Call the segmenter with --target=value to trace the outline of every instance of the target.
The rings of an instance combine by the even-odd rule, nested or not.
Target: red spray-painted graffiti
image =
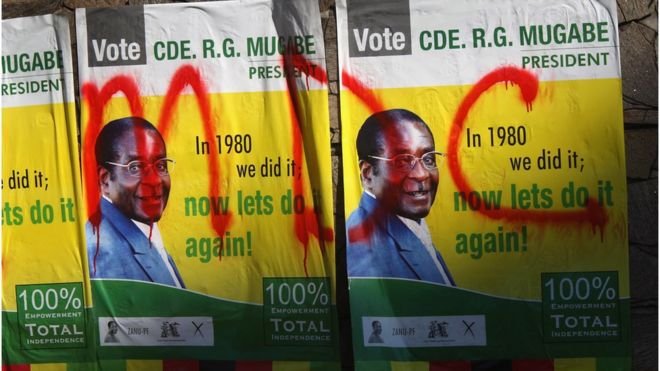
[[[319,240],[321,249],[325,251],[324,244],[325,241],[332,241],[334,238],[334,233],[332,228],[324,228],[320,222],[315,212],[314,207],[306,207],[302,214],[295,214],[295,232],[298,240],[302,243],[304,251],[304,258],[303,256],[306,277],[308,276],[307,265],[309,237],[310,233]],[[291,115],[293,147],[293,156],[296,163],[303,164],[303,141],[301,129],[301,121],[304,117],[301,111],[297,84],[293,74],[287,74],[286,82],[287,86],[290,116]],[[311,77],[322,83],[327,83],[327,76],[324,70],[318,66],[304,59],[301,55],[297,54],[286,53],[282,58],[281,63],[285,69],[297,68],[305,73],[308,79]],[[294,195],[304,195],[303,182],[302,177],[293,177],[293,191]]]
[[[189,65],[184,65],[176,71],[170,83],[161,112],[158,126],[164,138],[167,139],[172,123],[172,116],[178,100],[184,89],[189,85],[193,90],[201,113],[205,136],[210,145],[210,153],[217,153],[217,143],[213,139],[215,135],[214,130],[215,126],[212,122],[210,104],[207,90],[199,73],[195,68]],[[209,187],[209,196],[217,198],[220,194],[220,182],[221,176],[217,158],[216,156],[209,156],[208,171],[210,180]],[[214,230],[218,236],[222,237],[231,224],[232,214],[229,210],[225,216],[223,213],[211,214],[211,223]]]
[[[102,218],[99,207],[100,193],[98,175],[96,169],[95,142],[103,123],[103,111],[108,102],[115,93],[122,92],[128,101],[132,116],[143,116],[143,107],[140,99],[139,90],[133,79],[125,75],[118,75],[108,81],[100,91],[93,83],[85,83],[82,88],[82,94],[90,109],[88,119],[87,130],[83,139],[83,146],[86,150],[82,160],[85,177],[84,178],[86,193],[86,204],[89,215],[89,220],[96,236],[96,246],[92,270],[92,276],[96,271],[96,263],[99,252],[100,238],[99,228]]]
[[[451,176],[459,192],[466,195],[475,190],[473,189],[462,170],[458,153],[458,149],[461,137],[464,131],[465,123],[471,109],[480,97],[490,88],[499,83],[510,83],[519,87],[521,102],[525,104],[529,112],[532,108],[532,104],[538,94],[538,79],[529,71],[515,67],[501,67],[487,74],[475,84],[464,98],[455,115],[450,133],[447,147],[448,155],[448,163]],[[503,220],[510,222],[529,222],[541,224],[573,224],[590,223],[594,231],[597,226],[600,230],[602,240],[604,227],[608,220],[607,214],[604,208],[599,205],[596,199],[590,197],[585,209],[574,211],[547,211],[514,209],[504,207],[497,210],[489,210],[483,205],[476,211],[490,219]]]
[[[529,71],[515,67],[501,67],[487,74],[475,84],[464,98],[456,112],[449,136],[448,145],[448,163],[451,176],[459,192],[466,195],[475,190],[468,181],[461,167],[458,151],[461,137],[465,127],[465,122],[472,107],[483,94],[491,87],[499,83],[517,85],[520,90],[521,101],[526,105],[528,111],[532,109],[532,104],[538,94],[538,79]],[[603,230],[608,221],[608,216],[604,208],[593,198],[589,198],[585,208],[577,211],[545,211],[504,208],[493,210],[487,209],[483,203],[477,212],[491,219],[522,223],[578,225],[589,222],[594,232],[597,226],[603,239]],[[344,70],[342,76],[342,84],[358,97],[372,113],[384,110],[384,106],[377,96],[370,89]],[[383,216],[377,208],[376,214],[371,217],[366,225],[358,225],[348,230],[348,238],[351,243],[368,239],[376,221]]]
[[[371,113],[379,112],[385,110],[385,107],[378,97],[374,95],[373,91],[357,79],[345,71],[342,71],[342,84],[347,88],[363,102],[367,107]]]
[[[532,73],[515,67],[502,67],[488,74],[475,84],[464,98],[455,115],[448,142],[448,161],[450,173],[458,190],[468,195],[473,190],[461,168],[458,149],[462,133],[471,108],[488,89],[498,83],[517,85],[520,90],[521,100],[530,110],[538,92],[538,81]],[[500,219],[512,222],[529,222],[543,224],[573,224],[590,223],[594,229],[598,227],[602,230],[608,219],[606,212],[594,199],[589,199],[587,207],[577,211],[543,211],[503,208],[496,210],[489,210],[482,206],[477,212],[491,219]],[[195,68],[187,65],[177,70],[170,84],[160,116],[159,128],[166,139],[172,124],[172,115],[179,97],[188,85],[195,93],[204,124],[205,135],[212,146],[216,145],[212,138],[214,134],[209,102],[206,89],[201,77]],[[114,93],[121,91],[127,98],[133,115],[140,116],[143,110],[135,83],[128,76],[117,76],[108,82],[100,92],[93,84],[84,84],[83,93],[90,108],[89,122],[83,146],[90,150],[102,124],[103,109]],[[309,234],[319,239],[322,249],[325,241],[333,241],[333,228],[322,227],[313,207],[306,207],[303,213],[295,214],[294,231],[304,250],[304,266],[307,274]],[[301,128],[302,113],[300,107],[298,90],[295,79],[289,74],[287,80],[294,162],[304,165],[304,152]],[[97,208],[99,197],[93,151],[87,150],[84,159],[84,166],[86,171],[87,205],[93,224],[101,220]],[[380,99],[367,87],[356,78],[344,71],[342,75],[342,83],[368,107],[371,112],[378,112],[386,109]],[[322,83],[327,83],[327,74],[321,67],[310,62],[300,55],[285,55],[281,62],[285,68],[297,68],[310,77]],[[220,170],[216,159],[210,155],[209,164],[210,183],[208,192],[213,196],[220,195]],[[231,215],[213,215],[211,223],[216,233],[221,237],[231,224]],[[359,226],[348,231],[350,241],[367,238],[371,229],[367,226]],[[304,195],[304,181],[294,176],[292,186],[294,195]]]
[[[89,108],[89,118],[83,144],[85,150],[83,160],[85,172],[86,204],[97,239],[97,247],[94,259],[93,273],[96,269],[95,263],[99,250],[99,226],[102,216],[98,208],[100,194],[94,149],[95,142],[103,124],[103,111],[111,97],[118,92],[122,92],[128,101],[132,116],[143,116],[143,110],[138,87],[132,78],[124,75],[113,77],[104,85],[100,92],[94,83],[86,83],[83,87],[83,96]],[[211,115],[211,108],[206,87],[197,69],[189,65],[184,65],[176,71],[169,85],[158,121],[158,128],[166,142],[173,123],[172,117],[179,98],[188,86],[192,89],[198,104],[203,123],[205,137],[210,146],[210,153],[217,153],[214,129],[216,128]],[[320,240],[321,249],[324,249],[324,241],[332,241],[334,237],[334,229],[322,226],[313,207],[306,207],[303,213],[294,214],[294,225],[295,235],[304,247],[304,267],[307,275],[307,265],[309,234]],[[297,96],[295,81],[286,81],[290,90],[289,98],[294,162],[304,164],[303,144],[300,123],[301,114]],[[208,169],[209,179],[209,196],[217,197],[221,194],[220,181],[222,179],[217,158],[209,155]],[[211,224],[217,236],[223,236],[231,224],[232,214],[211,213]],[[296,57],[292,63],[318,81],[328,81],[325,72],[321,68]],[[293,195],[304,195],[304,180],[300,177],[293,177]]]
[[[96,173],[96,160],[94,150],[95,142],[103,124],[103,111],[108,102],[115,93],[122,92],[128,101],[132,115],[137,116],[143,116],[143,108],[139,92],[137,85],[131,77],[124,75],[118,75],[107,82],[100,91],[95,84],[89,83],[84,84],[82,88],[83,99],[86,101],[89,108],[89,114],[86,132],[83,141],[83,147],[87,150],[83,158],[83,168],[85,173],[86,205],[90,215],[93,224],[98,225],[95,218],[100,218],[97,208],[100,197],[100,193],[97,174]]]

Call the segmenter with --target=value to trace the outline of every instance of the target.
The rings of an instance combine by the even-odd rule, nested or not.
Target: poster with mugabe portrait
[[[557,1],[406,1],[338,0],[337,13],[346,230],[346,253],[353,334],[352,340],[357,369],[394,369],[428,363],[430,369],[597,370],[630,370],[630,297],[628,268],[626,187],[616,2],[610,1],[569,0]]]
[[[2,27],[2,312],[2,369],[24,369],[29,363],[48,363],[64,359],[74,362],[83,361],[92,342],[88,325],[89,282],[84,254],[83,224],[78,211],[82,198],[76,124],[73,70],[69,24],[66,17],[53,15],[2,20]]]
[[[329,129],[325,53],[318,6],[315,2],[254,0],[196,4],[149,5],[76,10],[80,78],[86,260],[91,281],[95,333],[89,339],[97,344],[100,358],[228,360],[255,360],[333,362],[339,360],[335,298],[334,227],[332,219],[332,194],[330,172]]]

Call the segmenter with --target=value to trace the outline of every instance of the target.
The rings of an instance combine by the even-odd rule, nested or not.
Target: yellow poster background
[[[288,92],[257,93],[209,94],[214,134],[223,137],[222,154],[197,154],[197,140],[206,141],[200,109],[194,95],[181,95],[175,107],[169,135],[165,138],[168,156],[177,162],[171,176],[172,184],[168,204],[159,225],[167,250],[174,260],[189,290],[225,299],[261,303],[263,299],[262,277],[329,277],[333,286],[331,291],[334,303],[335,266],[334,261],[334,240],[321,242],[309,233],[306,260],[304,244],[296,236],[294,213],[286,214],[282,212],[281,201],[293,187],[293,177],[286,175],[287,160],[293,159],[293,123]],[[300,168],[305,208],[313,208],[314,198],[317,203],[317,218],[324,228],[333,228],[331,175],[329,145],[327,94],[324,90],[298,93],[305,163]],[[201,254],[199,248],[202,239],[207,239],[212,245],[217,235],[211,226],[210,215],[202,215],[199,200],[209,196],[209,156],[216,156],[219,169],[221,196],[228,196],[232,221],[222,241],[239,237],[244,239],[245,256],[210,256]],[[132,115],[125,98],[117,94],[104,109],[103,123]],[[164,97],[143,97],[144,117],[158,127]],[[228,153],[223,141],[227,135],[251,138],[252,150],[248,153]],[[264,163],[277,164],[279,158],[281,176],[261,176],[261,167]],[[256,172],[254,177],[240,177],[236,167],[253,164]],[[89,107],[83,107],[83,136],[88,122]],[[266,213],[265,196],[272,197],[270,214]],[[257,192],[262,198],[262,215],[257,208]],[[253,202],[252,216],[247,210],[246,202]],[[238,192],[242,197],[242,214],[238,207]],[[251,248],[248,248],[247,233],[251,234]],[[198,207],[196,216],[193,207],[195,199]],[[249,195],[254,201],[244,201]]]
[[[16,311],[16,285],[48,283],[83,282],[87,292],[86,302],[89,303],[89,290],[83,227],[78,211],[81,200],[79,156],[75,123],[75,105],[71,104],[35,105],[2,109],[2,133],[3,137],[2,156],[3,187],[2,192],[3,213],[2,238],[3,310]],[[27,188],[18,188],[9,183],[13,171],[18,171],[23,178],[27,169]]]
[[[599,181],[611,183],[612,205],[604,205],[609,220],[602,230],[588,222],[569,223],[510,222],[505,219],[493,220],[468,208],[454,205],[457,188],[452,180],[446,160],[441,166],[438,193],[427,220],[435,246],[441,253],[459,288],[505,297],[541,300],[541,272],[602,271],[618,271],[621,297],[630,297],[628,268],[626,188],[620,78],[600,80],[540,82],[538,94],[529,113],[521,98],[519,87],[501,83],[492,87],[477,100],[468,115],[458,147],[458,156],[461,168],[475,192],[502,190],[501,206],[511,208],[511,186],[529,190],[534,185],[551,190],[553,203],[551,208],[529,208],[538,211],[580,211],[580,206],[564,207],[561,201],[562,190],[572,181],[575,187],[585,187],[591,197],[597,197]],[[372,91],[386,109],[403,108],[418,114],[432,129],[437,151],[446,152],[454,115],[471,86],[443,86],[438,87],[383,89]],[[360,182],[355,140],[359,128],[371,113],[357,96],[344,89],[341,95],[346,219],[357,206],[362,189]],[[521,232],[524,225],[527,230],[527,251],[488,253],[469,250],[465,253],[457,253],[457,235],[494,233]],[[494,128],[496,144],[500,143],[495,127],[524,126],[526,141],[524,145],[491,145],[489,127]],[[559,148],[561,155],[561,168],[539,170],[536,162],[544,149],[556,155]],[[531,170],[513,170],[509,158],[530,157]],[[584,165],[583,169],[568,168],[568,149],[579,154],[578,165]],[[467,129],[480,135],[481,146],[467,146]]]

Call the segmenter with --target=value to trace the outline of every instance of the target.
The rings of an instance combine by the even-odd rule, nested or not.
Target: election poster
[[[64,17],[48,15],[2,21],[2,356],[3,364],[24,364],[66,359],[72,361],[81,360],[92,339],[87,324],[89,299],[82,224],[78,210],[82,200],[71,53],[68,21]]]
[[[400,1],[338,0],[337,12],[346,226],[346,250],[354,351],[357,369],[398,369],[414,367],[437,369],[568,370],[628,370],[630,366],[630,297],[628,263],[626,187],[617,11],[615,1],[455,1],[408,0]]]
[[[81,140],[86,256],[91,283],[92,331],[88,339],[102,359],[289,360],[339,363],[335,286],[335,261],[327,84],[319,75],[325,68],[325,53],[318,6],[315,2],[255,0],[192,4],[148,5],[76,10],[77,38],[81,100]]]

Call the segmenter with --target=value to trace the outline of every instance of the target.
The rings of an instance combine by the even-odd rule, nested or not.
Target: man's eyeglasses
[[[129,175],[135,177],[142,177],[147,175],[149,168],[153,169],[158,175],[163,176],[168,176],[171,172],[175,161],[167,158],[163,158],[150,163],[138,160],[129,162],[128,164],[122,164],[106,161],[106,165],[107,164],[124,168]]]
[[[404,172],[412,171],[419,160],[422,165],[428,170],[438,169],[437,168],[440,162],[446,155],[440,152],[432,151],[424,154],[420,157],[417,157],[411,154],[400,154],[390,158],[386,158],[368,155],[368,157],[379,160],[391,162],[393,166],[397,171]]]

